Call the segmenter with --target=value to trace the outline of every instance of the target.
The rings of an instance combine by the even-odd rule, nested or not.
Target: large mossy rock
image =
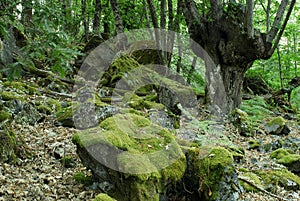
[[[116,192],[114,196],[117,200],[128,201],[151,200],[156,201],[160,200],[160,196],[164,195],[168,187],[172,186],[183,177],[186,167],[186,161],[185,156],[171,133],[159,126],[151,123],[151,121],[141,116],[134,114],[116,114],[100,123],[99,127],[85,130],[74,135],[73,141],[77,146],[77,152],[85,166],[91,169],[94,175],[99,181],[108,182],[112,190]]]
[[[232,166],[233,162],[233,156],[231,152],[226,149],[222,147],[208,146],[199,148],[189,148],[186,153],[187,159],[187,170],[185,176],[184,183],[187,190],[188,188],[192,196],[191,200],[203,200],[207,201],[218,200],[234,200],[238,197],[238,193],[231,189],[231,186],[236,185],[236,189],[238,189],[237,178],[233,179],[227,179],[236,173]],[[230,182],[235,182],[235,184],[230,184]],[[228,184],[227,180],[231,180]]]

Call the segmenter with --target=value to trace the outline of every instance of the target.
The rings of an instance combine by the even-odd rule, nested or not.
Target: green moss
[[[289,166],[295,163],[299,162],[300,165],[300,155],[298,154],[293,154],[291,151],[283,149],[284,148],[279,148],[271,153],[270,156],[272,158],[276,158],[278,163],[282,164],[286,166]]]
[[[1,110],[0,113],[0,122],[7,120],[5,119],[10,119],[11,118],[11,114],[3,110]]]
[[[241,162],[244,158],[245,154],[245,150],[242,147],[230,146],[225,149],[229,150],[232,154],[234,159],[234,161],[239,162]]]
[[[300,165],[300,155],[296,154],[290,154],[288,155],[287,155],[278,160],[278,163],[288,166],[294,163],[299,162]]]
[[[261,145],[262,147],[262,144],[260,140],[251,140],[248,142],[248,146],[250,150],[253,149],[258,149]]]
[[[73,118],[74,112],[73,107],[69,106],[71,107],[63,108],[56,113],[57,122],[58,121],[62,123],[62,125],[67,126],[73,126]]]
[[[263,171],[259,170],[255,171],[255,172],[258,176],[262,178],[263,184],[263,185],[267,187],[270,186],[274,186],[278,185],[283,187],[286,189],[288,189],[288,185],[289,181],[292,181],[296,183],[297,185],[297,189],[299,189],[300,185],[300,177],[292,173],[286,169],[283,169],[279,170],[267,170]]]
[[[61,103],[59,102],[60,101],[52,98],[47,98],[46,101],[46,103],[49,107],[50,108],[54,110],[55,111],[60,111],[62,108]]]
[[[191,177],[188,182],[191,188],[199,187],[195,189],[202,193],[206,200],[216,200],[218,196],[219,184],[222,180],[225,174],[225,170],[230,167],[233,163],[233,157],[231,153],[226,149],[222,147],[214,147],[209,146],[205,147],[197,148],[192,148],[187,151],[188,159],[189,163],[191,163],[189,171],[191,172]],[[229,170],[226,174],[230,174],[233,169],[232,168],[230,172]]]
[[[69,168],[73,166],[74,160],[72,156],[66,156],[62,158],[61,158],[60,162],[61,160],[61,163],[65,166],[63,167]]]
[[[146,109],[151,109],[162,110],[166,107],[162,104],[151,101],[146,101],[145,99],[144,104],[144,105]]]
[[[92,183],[92,178],[90,176],[86,176],[83,172],[77,172],[79,173],[75,173],[73,177],[76,182],[79,183],[86,185],[88,185]]]
[[[17,89],[21,91],[25,91],[25,88],[23,83],[14,81],[7,81],[3,83],[3,86],[6,87],[11,87]]]
[[[242,176],[247,178],[247,180],[251,182],[260,187],[262,187],[261,178],[260,178],[255,174],[251,172],[247,172],[242,175]],[[259,189],[258,189],[252,185],[244,181],[240,180],[241,185],[242,185],[245,190],[245,191],[250,192],[259,192]]]
[[[283,117],[279,116],[280,117],[276,117],[267,123],[267,124],[270,128],[272,125],[276,125],[283,126],[287,123],[286,122]]]
[[[14,92],[13,92],[4,91],[0,92],[0,94],[2,98],[2,100],[6,101],[13,100],[22,100],[26,99],[22,96],[21,96]]]
[[[40,92],[38,90],[38,86],[31,83],[30,82],[31,86],[27,83],[26,84],[21,82],[13,81],[7,81],[3,83],[3,86],[6,87],[14,88],[15,89],[19,92],[25,93],[31,95],[36,94],[40,95]]]
[[[286,149],[280,148],[276,150],[271,153],[270,156],[272,159],[274,158],[278,159],[283,158],[283,157],[288,155],[290,154]]]
[[[14,131],[10,130],[7,130],[7,128],[2,129],[0,131],[0,163],[5,162],[12,163],[12,164],[16,162],[17,160],[16,153],[15,155],[16,141],[16,137]]]
[[[81,148],[83,147],[83,145],[80,137],[79,134],[74,134],[76,135],[73,135],[72,139],[72,143],[73,143]]]
[[[153,101],[144,100],[144,98],[138,96],[134,93],[130,92],[127,92],[123,97],[122,101],[124,104],[128,104],[131,108],[138,110],[149,109],[153,109],[162,110],[166,107],[163,104],[157,103]]]
[[[102,121],[98,127],[85,130],[73,136],[73,142],[82,147],[89,147],[93,145],[107,145],[123,151],[116,156],[116,162],[119,168],[119,173],[112,177],[113,183],[117,183],[118,194],[117,199],[123,199],[126,194],[126,200],[159,200],[159,193],[164,193],[165,185],[179,180],[183,177],[186,167],[185,156],[176,141],[174,136],[168,131],[157,125],[151,123],[149,119],[139,115],[127,113],[128,114],[117,114]]]
[[[139,154],[134,154],[126,152],[124,152],[119,155],[117,160],[119,165],[120,170],[125,173],[125,177],[130,177],[134,175],[135,178],[141,181],[146,181],[150,179],[148,178],[155,179],[153,178],[159,179],[161,176],[157,168],[154,164],[152,164],[147,155]]]
[[[106,194],[102,193],[101,193],[97,195],[93,201],[117,201]]]
[[[286,124],[286,120],[283,117],[279,116],[274,118],[265,125],[265,129],[268,133],[273,134],[281,134],[281,133],[283,130]]]
[[[52,109],[49,107],[45,105],[39,105],[37,108],[38,111],[42,113],[49,114],[53,113],[52,112]]]

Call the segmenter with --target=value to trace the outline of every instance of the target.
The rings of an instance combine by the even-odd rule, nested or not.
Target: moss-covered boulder
[[[101,193],[97,195],[93,201],[116,201],[116,200],[112,198],[108,195],[104,193]]]
[[[209,147],[194,148],[196,147],[188,148],[186,154],[188,167],[185,176],[185,187],[195,195],[194,199],[203,200],[217,200],[221,195],[219,189],[225,185],[229,185],[231,184],[220,183],[223,181],[230,175],[234,172],[234,168],[232,168],[233,161],[233,157],[231,153],[226,149],[222,147],[218,147],[208,146]]]
[[[299,154],[295,154],[290,151],[287,150],[282,148],[280,148],[274,151],[270,154],[270,157],[273,158],[277,159],[277,162],[284,165],[291,171],[297,174],[300,174],[300,156]]]
[[[299,190],[300,188],[300,177],[294,174],[286,169],[280,169],[276,170],[257,170],[253,172],[260,178],[262,183],[265,188],[266,189],[272,192],[273,191],[275,190],[276,186],[278,186],[278,185],[286,189],[287,190]]]
[[[279,116],[274,118],[268,122],[267,123],[265,126],[266,131],[271,134],[280,135],[286,135],[290,133],[290,130],[285,119],[283,117]]]
[[[129,201],[148,200],[158,201],[161,194],[165,193],[168,187],[171,187],[184,176],[186,165],[185,155],[184,155],[172,134],[163,128],[154,124],[149,120],[139,115],[126,113],[128,114],[117,114],[102,121],[98,127],[85,130],[74,135],[73,141],[77,146],[77,152],[84,164],[92,170],[95,177],[101,182],[111,182],[112,190],[116,192],[114,197],[119,200]]]
[[[244,111],[240,109],[237,108],[233,110],[231,114],[232,118],[232,121],[234,125],[238,128],[239,132],[242,136],[250,136],[251,126],[249,122],[248,114]]]

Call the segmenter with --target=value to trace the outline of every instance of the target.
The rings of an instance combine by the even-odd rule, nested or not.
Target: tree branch
[[[268,33],[266,38],[266,42],[272,44],[273,41],[276,36],[281,24],[284,13],[288,4],[289,0],[282,0],[280,5],[277,11],[276,16],[272,25],[271,29]]]
[[[279,33],[276,38],[275,42],[271,49],[269,50],[268,55],[271,56],[274,52],[277,47],[280,40],[286,27],[287,23],[289,19],[295,4],[296,0],[292,0],[291,4],[290,5],[289,9],[287,13],[283,24]]]

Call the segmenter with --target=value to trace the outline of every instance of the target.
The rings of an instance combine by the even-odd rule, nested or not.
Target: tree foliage
[[[293,12],[289,13],[289,6],[296,1],[260,0],[218,0],[214,1],[202,0],[165,0],[161,1],[153,0],[83,0],[79,1],[65,0],[47,0],[43,1],[17,0],[3,0],[0,4],[0,37],[5,50],[1,54],[1,71],[12,79],[20,77],[22,73],[29,72],[34,69],[50,70],[62,76],[73,75],[74,71],[73,63],[76,57],[81,54],[80,49],[92,36],[97,35],[103,38],[104,40],[119,33],[134,29],[147,28],[163,28],[189,35],[206,49],[217,64],[226,65],[220,69],[225,69],[239,56],[243,56],[243,53],[252,54],[250,46],[246,49],[230,49],[226,41],[218,54],[227,55],[230,62],[223,61],[212,53],[217,50],[209,47],[207,40],[213,43],[214,38],[209,35],[205,38],[201,33],[205,33],[202,25],[211,26],[211,30],[220,31],[213,28],[218,22],[224,21],[224,25],[229,20],[237,24],[229,25],[239,31],[230,33],[232,38],[242,33],[249,38],[262,38],[258,40],[243,40],[253,44],[257,42],[263,42],[264,49],[253,48],[253,56],[247,60],[243,60],[237,65],[244,66],[241,75],[255,62],[248,74],[263,76],[269,84],[278,89],[285,87],[292,78],[299,75],[299,38],[300,32],[298,27],[300,3],[296,2]],[[194,55],[184,55],[184,50],[179,47],[174,47],[175,39],[180,43],[180,38],[152,35],[159,40],[162,46],[168,46],[173,49],[174,54],[162,55],[166,64],[174,71],[178,72],[200,92],[204,92],[205,79],[205,75],[199,66],[205,65]],[[222,46],[221,42],[216,40],[218,47]],[[291,13],[289,23],[285,21]],[[229,94],[227,87],[225,82],[225,91]],[[223,79],[227,79],[227,75],[223,74]],[[126,42],[123,46],[127,46]]]

